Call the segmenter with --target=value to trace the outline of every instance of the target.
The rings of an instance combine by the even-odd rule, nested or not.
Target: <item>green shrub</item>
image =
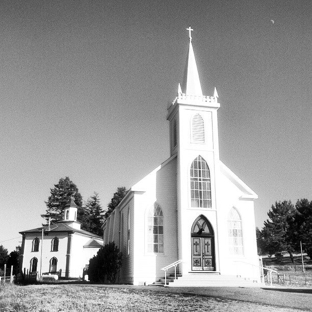
[[[117,247],[114,242],[105,245],[98,251],[96,256],[89,260],[89,266],[88,273],[90,281],[98,283],[103,283],[107,281],[111,283],[115,283],[117,275],[122,265],[122,254]]]

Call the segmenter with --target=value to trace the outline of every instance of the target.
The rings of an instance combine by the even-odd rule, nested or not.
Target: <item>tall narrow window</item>
[[[69,218],[69,210],[67,210],[66,212],[66,216],[65,219],[68,220]]]
[[[38,252],[39,250],[39,238],[36,237],[32,242],[32,252]]]
[[[54,257],[50,259],[49,272],[53,273],[57,272],[57,262],[58,262],[57,258]]]
[[[197,114],[193,117],[192,122],[192,141],[196,143],[204,143],[205,141],[204,121],[200,114]]]
[[[176,147],[177,143],[177,125],[176,118],[173,122],[173,147]]]
[[[52,239],[51,244],[51,251],[58,251],[59,241],[60,240],[56,237]]]
[[[128,213],[127,228],[127,253],[129,256],[130,252],[130,208],[128,208]]]
[[[35,257],[31,259],[30,264],[30,273],[34,273],[38,271],[37,270],[38,259]]]
[[[232,208],[229,214],[228,223],[228,230],[229,244],[229,248],[230,254],[235,255],[242,255],[243,253],[243,239],[242,226],[242,222],[240,216],[238,212],[235,208]]]
[[[212,208],[211,191],[211,186],[210,171],[208,166],[205,160],[199,155],[193,162],[191,166],[190,172],[191,196],[191,206],[193,207]]]
[[[164,251],[163,228],[163,213],[161,207],[156,203],[155,203],[153,208],[149,210],[147,218],[148,233],[147,234],[147,251],[150,253],[163,253]]]

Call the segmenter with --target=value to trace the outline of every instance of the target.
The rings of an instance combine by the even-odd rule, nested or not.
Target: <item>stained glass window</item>
[[[164,251],[164,243],[163,222],[163,214],[162,210],[158,204],[155,204],[153,208],[149,210],[147,221],[148,232],[147,235],[147,251],[150,253],[163,253]]]
[[[231,255],[242,255],[244,251],[243,250],[243,241],[242,222],[240,216],[237,210],[233,207],[229,213],[228,224],[229,249]]]
[[[190,172],[191,192],[191,206],[195,207],[212,208],[211,191],[211,186],[210,171],[208,166],[205,160],[199,155],[193,162],[191,166]]]

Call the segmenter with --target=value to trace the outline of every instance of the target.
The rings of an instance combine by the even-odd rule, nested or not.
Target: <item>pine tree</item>
[[[296,213],[293,220],[291,229],[292,231],[292,241],[298,251],[300,250],[300,242],[302,242],[302,246],[303,250],[304,250],[312,260],[312,201],[310,202],[306,199],[302,199],[298,200],[295,206],[296,208]]]
[[[295,213],[295,209],[291,201],[284,201],[282,202],[277,202],[271,206],[271,209],[268,213],[269,219],[264,222],[264,227],[261,232],[261,237],[263,238],[264,244],[263,249],[271,255],[276,254],[282,251],[288,251],[292,260],[293,260],[293,255],[292,255],[295,250],[291,239],[289,230],[291,221]]]
[[[103,221],[103,210],[101,206],[100,201],[98,194],[98,193],[95,192],[88,200],[86,204],[85,214],[85,218],[86,230],[97,235],[102,236],[103,234],[103,227],[102,229]]]
[[[118,187],[116,192],[114,194],[113,198],[112,198],[110,203],[107,205],[108,209],[105,213],[105,218],[109,218],[108,217],[114,210],[119,204],[121,201],[126,195],[128,191],[127,191],[125,187]]]
[[[49,214],[53,213],[57,213],[59,215],[52,218],[55,220],[59,220],[62,219],[64,212],[65,208],[70,204],[71,197],[74,197],[74,201],[78,208],[78,214],[77,219],[78,221],[83,220],[84,216],[84,211],[82,207],[82,197],[77,187],[69,178],[70,177],[60,178],[59,183],[54,185],[54,188],[50,190],[51,195],[50,195],[46,204],[47,208],[46,212]]]

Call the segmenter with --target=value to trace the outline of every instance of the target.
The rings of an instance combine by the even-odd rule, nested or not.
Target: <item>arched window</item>
[[[37,270],[38,259],[35,257],[31,259],[30,262],[30,273],[34,273],[38,271]]]
[[[58,262],[57,258],[54,257],[50,259],[49,267],[49,271],[50,273],[54,272],[53,273],[57,272],[57,262]]]
[[[60,240],[56,237],[52,239],[51,244],[51,251],[58,251],[59,241]]]
[[[69,218],[69,210],[66,210],[66,215],[65,220],[68,220]]]
[[[32,242],[32,252],[38,252],[39,250],[39,238],[36,237]]]
[[[229,244],[229,248],[230,254],[235,255],[242,255],[243,253],[243,242],[242,223],[241,218],[237,210],[233,207],[230,211],[228,219],[228,230]]]
[[[128,208],[127,226],[127,253],[129,256],[130,252],[130,227],[131,221],[130,216],[131,218],[130,213],[130,208]]]
[[[173,147],[176,147],[177,143],[177,125],[176,118],[173,122]]]
[[[197,114],[193,117],[192,122],[192,141],[196,143],[204,143],[205,141],[204,121],[200,114]]]
[[[161,207],[156,203],[155,203],[153,208],[148,211],[147,222],[148,229],[147,230],[147,251],[150,253],[163,253],[164,251],[163,229],[163,213]]]
[[[193,207],[212,208],[211,191],[211,186],[210,171],[208,166],[205,160],[199,155],[193,162],[191,166],[190,172],[191,200],[191,206]]]

